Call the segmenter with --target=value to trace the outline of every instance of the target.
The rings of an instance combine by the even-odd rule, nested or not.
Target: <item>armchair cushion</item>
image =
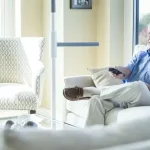
[[[33,91],[29,86],[22,84],[8,83],[2,83],[4,84],[0,84],[0,109],[3,110],[36,110],[37,104],[36,96]]]

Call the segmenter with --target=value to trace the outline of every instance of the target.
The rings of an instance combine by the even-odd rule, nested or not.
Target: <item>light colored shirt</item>
[[[134,56],[133,57],[132,59],[126,67],[131,71],[131,73],[128,79],[127,78],[127,82],[139,81],[140,80],[148,84],[150,84],[150,50],[146,50],[148,51],[141,51]]]

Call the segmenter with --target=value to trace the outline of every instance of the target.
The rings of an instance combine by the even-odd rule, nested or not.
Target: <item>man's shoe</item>
[[[64,88],[63,93],[64,97],[69,100],[72,101],[82,100],[84,99],[88,99],[91,97],[83,97],[83,91],[84,93],[83,88],[77,87],[78,86],[71,88]]]

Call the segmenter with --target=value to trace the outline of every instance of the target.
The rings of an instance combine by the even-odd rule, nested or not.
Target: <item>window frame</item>
[[[134,50],[134,46],[138,44],[139,40],[138,36],[139,32],[138,29],[139,31],[139,0],[133,0],[133,48]]]

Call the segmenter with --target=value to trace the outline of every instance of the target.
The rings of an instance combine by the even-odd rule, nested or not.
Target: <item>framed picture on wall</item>
[[[92,9],[92,0],[70,0],[70,9]]]

